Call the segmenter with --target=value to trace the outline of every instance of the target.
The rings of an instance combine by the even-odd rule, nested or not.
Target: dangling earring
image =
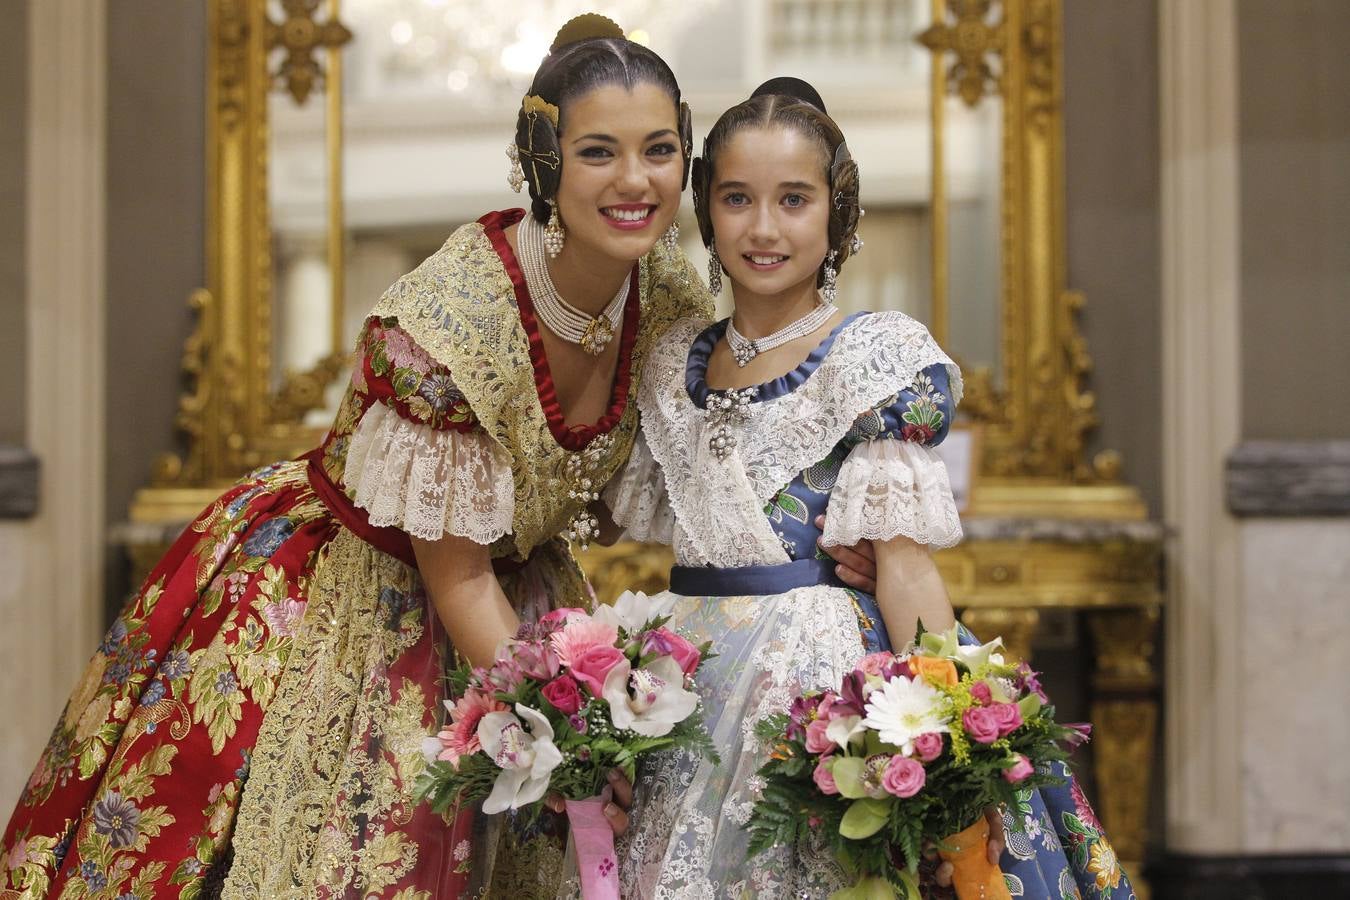
[[[546,252],[551,259],[559,256],[563,249],[565,237],[565,231],[560,221],[556,201],[550,201],[551,212],[549,220],[544,230],[544,241]]]
[[[672,252],[677,248],[679,235],[679,227],[678,223],[673,222],[663,234],[660,240],[664,249],[668,252]]]
[[[709,286],[710,292],[714,295],[720,295],[722,288],[722,269],[717,251],[714,246],[711,250],[708,266]]]
[[[850,247],[850,255],[856,255],[864,246],[864,241],[859,235],[855,233],[851,240]]]
[[[507,179],[509,185],[515,194],[521,192],[525,179],[520,162],[519,149],[515,142],[511,140],[506,149],[506,153],[512,164]]]
[[[836,251],[830,250],[825,259],[825,265],[822,282],[821,293],[826,303],[830,305],[835,305],[837,293],[837,271],[833,264],[837,256]]]

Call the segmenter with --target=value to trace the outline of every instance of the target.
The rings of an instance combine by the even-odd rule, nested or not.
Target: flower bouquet
[[[1004,662],[999,639],[980,646],[961,646],[956,626],[944,634],[924,634],[913,653],[897,656],[887,652],[867,655],[837,690],[809,693],[794,700],[789,712],[759,721],[756,732],[774,748],[760,773],[765,783],[749,822],[751,855],[800,840],[823,840],[858,883],[834,894],[832,900],[919,898],[916,874],[923,842],[931,839],[955,868],[953,880],[959,898],[1009,898],[1001,871],[985,857],[988,829],[983,810],[995,804],[1015,804],[1017,792],[1059,782],[1045,764],[1066,758],[1068,749],[1084,741],[1087,727],[1058,725],[1033,672],[1023,664],[1012,666]]]
[[[645,753],[682,747],[713,755],[711,740],[702,724],[692,678],[709,651],[672,632],[644,594],[624,593],[613,606],[600,605],[592,614],[576,608],[554,610],[535,624],[523,624],[513,640],[505,642],[491,668],[460,667],[449,674],[453,701],[445,701],[451,720],[436,736],[425,739],[423,750],[429,764],[416,783],[417,796],[439,813],[482,799],[485,814],[526,808],[537,815],[547,791],[555,791],[565,798],[585,898],[619,898],[613,835],[598,795],[614,767],[634,781],[636,762]]]

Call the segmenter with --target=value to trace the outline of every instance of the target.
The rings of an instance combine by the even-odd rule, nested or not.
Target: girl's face
[[[766,296],[814,289],[817,274],[828,250],[829,191],[819,142],[790,129],[752,127],[737,132],[717,155],[710,194],[710,210],[717,252],[726,273],[739,289]]]
[[[646,254],[676,218],[681,192],[683,164],[675,105],[667,92],[652,84],[639,83],[630,90],[621,85],[604,85],[569,102],[563,114],[563,129],[559,139],[563,157],[562,174],[557,197],[559,212],[566,231],[566,247],[580,245],[613,259],[633,262]]]

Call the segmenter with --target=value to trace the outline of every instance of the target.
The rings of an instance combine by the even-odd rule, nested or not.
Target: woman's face
[[[828,251],[829,194],[819,142],[790,129],[750,127],[737,132],[717,154],[710,193],[710,211],[718,256],[729,278],[740,288],[765,296],[806,289],[805,281],[814,286],[818,271]]]
[[[614,259],[633,261],[645,255],[676,218],[681,193],[683,166],[675,104],[663,88],[641,82],[630,90],[621,85],[605,85],[592,90],[566,104],[560,137],[563,165],[557,199],[560,216],[566,229],[566,246],[581,245]]]

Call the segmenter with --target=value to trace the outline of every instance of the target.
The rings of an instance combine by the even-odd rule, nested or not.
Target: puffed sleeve
[[[947,435],[953,411],[948,369],[939,363],[920,372],[912,384],[858,419],[847,441],[852,444],[830,496],[823,538],[826,545],[852,545],[863,539],[886,540],[903,536],[935,549],[954,546],[961,541],[962,530],[946,467],[934,448]]]
[[[372,399],[351,435],[343,480],[356,505],[367,511],[372,525],[397,527],[415,537],[432,541],[450,533],[487,545],[511,530],[514,507],[514,485],[510,455],[483,430],[448,369],[434,360],[391,320],[370,320],[358,349],[360,356],[353,385]]]
[[[627,536],[633,540],[669,544],[673,541],[674,518],[667,494],[663,471],[653,457],[643,434],[639,431],[628,461],[605,489],[602,496],[610,510],[615,522],[625,529]]]

